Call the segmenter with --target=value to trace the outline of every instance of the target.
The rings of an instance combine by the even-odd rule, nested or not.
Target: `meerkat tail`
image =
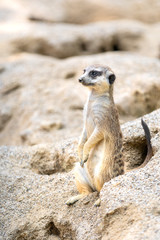
[[[144,167],[149,161],[152,157],[153,155],[153,151],[151,141],[151,136],[150,131],[148,125],[142,120],[144,119],[141,119],[141,123],[144,130],[145,135],[147,144],[147,155],[144,161],[139,167],[140,168]]]

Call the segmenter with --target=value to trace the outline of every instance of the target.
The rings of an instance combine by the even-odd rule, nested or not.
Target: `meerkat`
[[[97,66],[90,66],[85,69],[83,75],[79,78],[79,82],[90,89],[90,93],[84,108],[84,126],[78,146],[78,155],[81,162],[76,164],[74,170],[76,186],[80,194],[69,199],[66,203],[67,205],[71,205],[80,199],[94,191],[100,192],[104,183],[119,175],[124,174],[125,170],[124,165],[122,144],[123,146],[122,134],[119,121],[118,112],[113,99],[113,87],[116,77],[113,71],[109,67]],[[142,166],[143,168],[152,156],[153,155],[152,150],[150,133],[148,127],[142,119],[142,125],[146,135],[148,150],[148,154]],[[100,200],[98,199],[94,205],[100,205]]]

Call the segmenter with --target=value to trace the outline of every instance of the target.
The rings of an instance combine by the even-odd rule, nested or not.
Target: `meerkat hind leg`
[[[86,194],[81,194],[74,196],[67,200],[66,205],[72,205],[82,198],[86,196]]]
[[[77,189],[78,190],[80,194],[79,194],[76,196],[71,197],[66,203],[67,205],[71,205],[73,204],[82,198],[83,198],[89,194],[93,192],[93,188],[90,185],[89,177],[87,173],[86,172],[85,166],[83,169],[79,164],[78,162],[78,164],[75,168],[75,178]]]
[[[76,182],[77,188],[80,193],[80,194],[77,195],[70,198],[66,203],[68,205],[72,205],[78,201],[79,200],[83,198],[92,192],[91,188],[86,184],[82,184],[78,181],[76,179]]]

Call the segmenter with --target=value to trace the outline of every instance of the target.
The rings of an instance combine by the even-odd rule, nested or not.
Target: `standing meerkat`
[[[83,75],[79,78],[79,82],[90,89],[90,94],[84,108],[84,126],[78,146],[78,152],[80,163],[77,163],[74,169],[76,185],[80,194],[69,199],[66,203],[67,205],[71,205],[83,197],[94,191],[100,191],[104,183],[115,177],[124,173],[124,163],[122,151],[122,144],[123,146],[122,136],[117,109],[114,102],[113,95],[113,86],[116,78],[114,72],[109,67],[95,66],[89,66],[84,71]],[[144,163],[140,167],[145,166],[153,154],[150,139],[150,133],[148,127],[142,119],[142,125],[144,129],[147,141],[148,153]],[[99,205],[101,200],[98,200],[94,205]]]

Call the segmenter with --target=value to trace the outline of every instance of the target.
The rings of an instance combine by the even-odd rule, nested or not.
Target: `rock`
[[[63,124],[61,122],[49,121],[45,120],[47,121],[43,121],[40,126],[41,129],[44,130],[49,131],[53,128],[59,129],[63,128]]]
[[[160,10],[159,2],[158,0],[152,1],[152,8],[150,0],[140,0],[142,1],[135,0],[134,2],[126,1],[116,1],[102,0],[97,2],[88,0],[84,1],[76,0],[78,1],[70,0],[55,0],[39,1],[40,0],[31,1],[26,0],[20,1],[14,0],[10,1],[2,1],[6,9],[5,14],[2,12],[4,16],[2,17],[7,20],[10,16],[10,14],[13,18],[20,17],[25,17],[33,21],[56,22],[66,22],[70,23],[83,24],[87,22],[100,21],[125,18],[126,19],[137,19],[148,23],[157,22],[160,20],[159,14]],[[21,14],[20,9],[22,12]]]
[[[57,172],[61,172],[68,171],[72,169],[76,159],[78,159],[76,151],[77,146],[77,141],[67,142],[67,143],[56,147],[52,145],[50,146],[41,145],[35,146],[34,151],[33,149],[33,154],[30,161],[31,169],[40,174],[47,174],[49,175]]]
[[[82,110],[88,94],[88,90],[79,84],[77,80],[81,74],[83,69],[88,65],[96,63],[109,65],[114,71],[117,77],[115,84],[115,101],[119,111],[121,122],[127,121],[143,115],[152,111],[160,107],[160,83],[159,79],[160,71],[160,64],[158,60],[143,57],[138,55],[126,53],[104,53],[99,55],[80,57],[82,56],[61,60],[62,61],[52,58],[29,54],[14,55],[1,62],[1,66],[5,69],[1,75],[1,82],[0,105],[3,106],[3,112],[7,112],[7,109],[12,109],[11,117],[9,122],[5,121],[5,127],[1,131],[0,140],[0,144],[10,145],[33,145],[42,143],[56,143],[60,140],[79,136],[83,126]],[[11,88],[13,82],[18,83],[19,88]],[[7,88],[11,91],[5,92]]]
[[[160,234],[158,226],[160,223],[159,207],[160,201],[159,195],[160,187],[159,182],[160,178],[159,165],[159,159],[160,155],[159,150],[159,145],[157,145],[158,150],[150,163],[144,168],[139,171],[132,171],[119,178],[112,179],[109,183],[105,183],[100,195],[102,203],[101,209],[107,209],[103,211],[104,220],[102,224],[101,222],[99,231],[103,231],[102,239],[124,239],[128,240],[133,239],[158,239]],[[156,136],[159,137],[159,134]]]
[[[44,158],[40,159],[46,164],[46,157],[52,161],[50,157],[52,151],[49,145],[43,146],[42,145],[31,147],[0,147],[0,153],[1,163],[0,167],[1,177],[1,235],[2,239],[64,239],[87,239],[126,239],[130,240],[134,239],[138,240],[147,239],[154,240],[159,238],[160,232],[159,226],[160,222],[159,208],[160,200],[159,196],[160,186],[160,174],[159,170],[160,166],[160,144],[159,140],[160,134],[160,109],[143,117],[150,127],[152,138],[152,142],[154,149],[154,156],[148,164],[142,169],[132,171],[113,179],[105,184],[100,193],[101,201],[101,205],[98,209],[92,205],[98,197],[96,193],[91,194],[86,198],[69,207],[65,205],[66,200],[71,196],[77,194],[72,171],[68,173],[66,172],[47,175],[45,174],[37,174],[31,167],[35,154],[38,161],[43,149],[48,155]],[[140,119],[124,124],[122,129],[125,140],[125,152],[129,148],[126,144],[134,141],[134,139],[144,139],[144,133],[140,123]],[[74,140],[67,145],[67,142],[62,142],[60,156],[63,148],[67,151],[74,152]],[[139,155],[139,150],[131,152],[132,161]],[[60,166],[64,161],[65,154],[60,161]],[[77,157],[75,154],[73,160]]]
[[[57,77],[54,70],[55,64],[59,62],[53,59],[30,55],[22,55],[20,56],[14,56],[13,58],[9,58],[7,64],[3,63],[6,67],[5,71],[1,75],[1,99],[0,104],[4,109],[10,106],[14,109],[11,121],[5,128],[0,137],[4,145],[5,144],[14,144],[16,138],[16,144],[28,144],[33,145],[38,144],[41,138],[42,143],[50,141],[51,142],[56,142],[58,138],[56,132],[62,137],[59,138],[64,139],[70,135],[70,131],[72,131],[72,137],[74,137],[74,131],[76,134],[76,129],[80,129],[79,123],[77,122],[77,118],[81,119],[81,114],[79,110],[71,109],[73,103],[73,99],[77,98],[77,105],[80,102],[82,97],[77,95],[78,90],[74,83],[73,79],[68,79],[67,82],[63,79],[57,81]],[[9,86],[16,78],[22,87],[16,90],[8,92],[8,94],[3,94],[6,85]],[[69,122],[71,129],[66,128]],[[10,138],[10,143],[8,142],[8,138]],[[69,89],[73,89],[72,93]],[[72,97],[69,100],[68,96]]]
[[[3,95],[8,94],[11,92],[16,90],[22,86],[17,82],[13,81],[14,82],[10,82],[8,86],[6,83],[4,87],[3,85],[3,89],[2,94],[5,94]]]
[[[4,72],[6,70],[4,68],[0,66],[0,73]]]
[[[125,152],[125,154],[124,152],[126,164],[128,167],[128,169],[131,169],[141,165],[144,160],[147,153],[146,139],[145,139],[144,135],[144,131],[141,125],[141,123],[140,119],[137,119],[131,122],[128,122],[122,125],[123,139],[124,137],[123,141]],[[154,111],[148,115],[143,116],[143,120],[147,123],[151,132],[152,142],[153,149],[154,155],[158,154],[160,145],[159,140],[158,142],[160,128],[159,121],[159,117],[160,111],[159,109],[155,111]]]
[[[64,61],[68,71],[73,64],[79,69],[80,61],[82,60],[81,69],[88,65],[97,64],[103,64],[109,65],[114,71],[117,77],[117,81],[115,83],[115,101],[119,110],[121,116],[125,117],[125,115],[130,116],[136,116],[138,117],[150,112],[159,107],[159,66],[160,68],[159,62],[155,59],[146,58],[138,55],[132,54],[128,54],[122,53],[117,53],[99,54],[92,56],[80,57],[74,57]],[[149,64],[150,66],[147,70],[146,66]],[[64,77],[64,73],[61,71],[62,77]],[[153,110],[153,105],[156,106]],[[80,71],[75,75],[78,76],[78,74]],[[147,77],[149,79],[147,82]]]
[[[7,56],[14,53],[24,52],[36,53],[51,56],[58,58],[65,58],[77,55],[85,55],[105,52],[110,51],[128,51],[137,52],[143,55],[154,57],[159,57],[160,24],[147,25],[137,21],[129,20],[119,20],[117,21],[113,21],[97,23],[93,23],[84,25],[64,24],[51,24],[36,22],[31,23],[22,21],[21,24],[11,22],[1,23],[0,25],[1,45],[0,50],[1,56]]]
[[[20,2],[16,0],[1,0],[0,5],[0,22],[7,22],[11,21],[13,22],[19,20],[23,21],[25,18],[26,20],[28,15],[26,10]]]
[[[123,240],[159,240],[160,232],[160,140],[160,44],[160,14],[160,5],[158,0],[152,1],[148,0],[122,1],[116,1],[102,0],[98,1],[48,0],[31,0],[0,0],[0,7],[0,146],[0,167],[0,240],[58,240],[63,239],[90,240]],[[94,192],[72,206],[64,205],[71,196],[78,195],[74,180],[73,169],[75,162],[79,161],[77,154],[77,144],[83,125],[82,110],[88,94],[88,89],[77,82],[79,77],[86,65],[97,64],[110,65],[116,75],[114,98],[120,114],[124,139],[124,159],[127,173],[105,183],[100,193]],[[140,118],[130,122],[127,121],[143,116],[144,121],[148,124],[151,132],[154,156],[144,169],[132,170],[142,164],[147,154],[147,146]],[[94,207],[94,203],[100,197],[102,205],[98,208]]]
[[[0,131],[2,131],[5,127],[9,120],[11,119],[12,115],[12,110],[6,107],[7,108],[1,108],[0,113]]]

